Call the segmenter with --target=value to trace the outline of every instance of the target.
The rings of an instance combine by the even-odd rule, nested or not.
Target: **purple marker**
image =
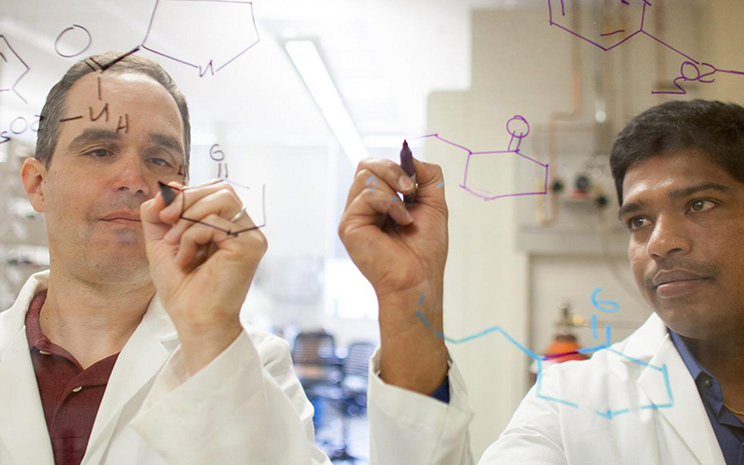
[[[415,202],[417,190],[416,172],[414,166],[412,153],[405,139],[400,154],[400,165],[403,170],[409,177],[414,185],[414,189],[412,193],[404,195],[404,203],[411,203]]]

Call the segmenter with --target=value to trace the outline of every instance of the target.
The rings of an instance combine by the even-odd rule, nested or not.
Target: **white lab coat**
[[[539,398],[534,387],[524,398],[504,432],[484,453],[479,463],[483,465],[507,464],[601,465],[725,465],[724,458],[693,379],[675,348],[662,321],[654,313],[645,324],[625,340],[611,347],[627,357],[606,350],[600,351],[587,361],[555,364],[544,372],[541,391],[543,395],[577,403],[578,408]],[[453,363],[450,370],[451,402],[447,405],[429,397],[385,385],[377,375],[379,359],[374,355],[370,375],[369,398],[369,416],[372,439],[371,465],[469,465],[473,463],[468,444],[467,428],[471,415],[467,407],[467,396],[461,376]],[[668,408],[638,408],[645,405],[662,406],[669,403],[669,394],[662,374],[656,367],[665,367],[668,373],[674,405]],[[618,411],[626,408],[631,410],[608,419],[596,414],[610,409]]]
[[[329,460],[314,444],[312,421],[313,409],[293,371],[287,343],[277,337],[248,328],[219,356],[195,375],[189,377],[185,369],[174,326],[156,296],[118,357],[98,411],[82,465],[167,464],[234,464],[267,465],[330,464]],[[0,315],[0,465],[54,465],[53,455],[26,336],[25,318],[31,299],[47,286],[48,271],[32,276],[24,286],[13,306]]]

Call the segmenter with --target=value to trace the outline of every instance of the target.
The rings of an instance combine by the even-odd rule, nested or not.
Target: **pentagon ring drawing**
[[[198,2],[191,0],[157,0],[146,35],[141,47],[161,56],[197,69],[201,78],[209,72],[213,76],[256,45],[260,40],[254,14],[252,2],[236,0],[203,0]]]

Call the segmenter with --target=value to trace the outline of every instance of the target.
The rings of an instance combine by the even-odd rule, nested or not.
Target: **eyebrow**
[[[73,149],[86,143],[105,140],[121,140],[121,136],[118,132],[102,129],[86,129],[79,135],[72,140],[68,147]]]
[[[184,150],[179,139],[173,137],[168,135],[155,133],[150,133],[149,138],[150,142],[156,145],[170,149],[174,151],[183,157],[184,157]]]
[[[711,190],[726,194],[730,194],[732,190],[730,187],[720,184],[712,182],[709,182],[682,188],[673,188],[668,191],[668,197],[672,200],[677,200],[691,196],[699,192]],[[624,204],[618,211],[618,219],[621,220],[626,215],[641,210],[646,207],[646,203],[641,201]]]

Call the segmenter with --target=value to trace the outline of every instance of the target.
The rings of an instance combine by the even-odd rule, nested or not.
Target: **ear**
[[[29,158],[24,161],[21,170],[21,177],[24,189],[28,198],[34,209],[38,212],[43,213],[45,204],[44,186],[44,182],[47,175],[47,171],[44,165],[35,158]]]

